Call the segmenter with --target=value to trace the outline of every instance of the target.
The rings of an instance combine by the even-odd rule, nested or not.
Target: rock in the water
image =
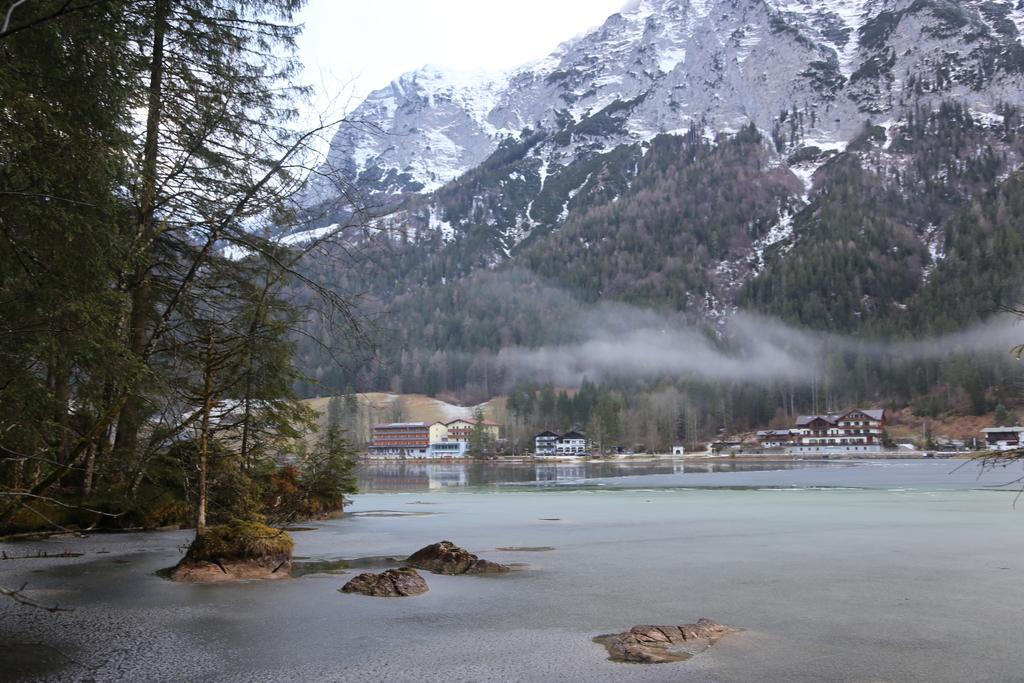
[[[400,597],[418,595],[429,591],[428,586],[420,574],[414,569],[404,567],[397,569],[389,569],[379,574],[365,573],[356,576],[343,586],[340,590],[346,593],[358,593],[369,596],[380,597]]]
[[[495,573],[502,573],[509,572],[510,568],[506,565],[483,559],[477,559],[470,567],[466,573],[476,574]]]
[[[247,560],[223,560],[217,561],[184,559],[164,575],[175,581],[191,583],[216,583],[247,580],[270,580],[290,577],[291,561],[290,555],[279,555]]]
[[[683,661],[705,650],[720,638],[737,630],[701,617],[695,624],[686,624],[679,626],[656,626],[646,625],[634,626],[628,631],[620,634],[600,636],[593,640],[605,646],[612,661],[632,663],[663,663]]]
[[[505,565],[482,559],[449,541],[446,540],[424,547],[405,560],[408,565],[434,573],[450,575],[467,574],[498,573],[508,572],[509,568]]]
[[[210,527],[197,534],[180,563],[176,566],[161,573],[173,580],[194,583],[215,583],[241,580],[286,578],[290,576],[292,553],[294,542],[288,533],[253,521],[233,520],[226,524]]]

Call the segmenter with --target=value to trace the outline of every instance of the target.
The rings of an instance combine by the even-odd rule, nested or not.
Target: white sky
[[[623,6],[625,0],[311,0],[298,19],[306,25],[299,46],[306,69],[306,82],[316,89],[313,105],[319,112],[335,114],[355,108],[369,92],[381,88],[399,75],[428,64],[466,69],[503,69],[546,56],[562,42],[600,23]]]

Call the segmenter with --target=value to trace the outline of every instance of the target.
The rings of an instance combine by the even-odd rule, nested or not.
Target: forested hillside
[[[980,121],[958,105],[946,102],[937,112],[918,111],[888,130],[869,124],[846,153],[834,157],[815,174],[813,200],[794,220],[795,246],[783,256],[777,253],[764,272],[748,284],[742,302],[809,327],[850,332],[867,329],[882,333],[896,331],[911,334],[945,332],[989,316],[1016,299],[1021,283],[1010,265],[1021,249],[1012,226],[1017,218],[1013,208],[1005,206],[1006,194],[1013,194],[1019,181],[1014,172],[1024,154],[1021,122],[1016,108],[1007,106],[996,121]],[[979,217],[993,201],[1001,205],[997,221]]]
[[[763,312],[802,329],[845,335],[854,341],[824,358],[825,372],[813,383],[743,386],[700,383],[668,374],[660,381],[590,377],[624,412],[669,388],[681,396],[669,410],[678,424],[689,403],[704,436],[724,427],[750,428],[795,411],[857,403],[919,406],[923,414],[946,410],[984,412],[1001,402],[1017,402],[1020,375],[1008,352],[961,350],[945,359],[899,359],[881,354],[869,342],[858,352],[856,340],[911,340],[954,331],[993,317],[1021,293],[1020,177],[1015,171],[1024,155],[1018,111],[1007,104],[998,117],[980,118],[951,102],[934,111],[916,110],[903,121],[879,127],[867,120],[855,140],[842,152],[792,144],[787,165],[779,165],[774,143],[752,127],[710,139],[694,130],[683,136],[660,136],[643,145],[621,147],[591,159],[563,223],[546,230],[538,227],[498,263],[488,260],[496,233],[488,222],[444,240],[435,235],[403,240],[385,233],[362,245],[373,257],[367,270],[349,269],[345,282],[373,293],[383,329],[375,363],[337,369],[306,344],[303,362],[322,369],[312,393],[347,387],[447,394],[475,402],[523,386],[509,370],[502,350],[584,342],[597,331],[586,315],[589,306],[613,301],[661,312],[666,320],[706,327],[725,349],[730,339],[717,323],[739,309]],[[476,187],[505,164],[529,164],[527,153],[509,148],[441,193]],[[589,423],[592,410],[582,410],[554,419],[565,427]]]
[[[437,393],[476,402],[496,393],[586,379],[616,399],[620,413],[670,387],[697,410],[702,434],[852,403],[915,405],[920,412],[981,411],[1019,399],[1011,339],[980,333],[950,339],[946,354],[891,353],[886,349],[987,323],[1021,296],[1019,211],[1024,14],[1016,1],[996,0],[795,3],[776,0],[639,0],[541,59],[501,73],[469,78],[434,66],[410,72],[368,96],[356,111],[380,129],[343,131],[332,141],[327,168],[339,169],[391,211],[375,232],[326,250],[336,258],[310,265],[311,272],[360,297],[379,330],[373,359],[348,357],[341,365],[315,343],[300,340],[301,363],[312,377],[299,388],[309,394],[375,389]],[[731,329],[747,314],[765,314],[768,326],[784,325],[773,351],[809,370],[800,377],[708,379],[666,368],[659,379],[573,363],[587,343],[624,344],[637,313],[660,317],[667,335],[687,330],[677,343],[699,353],[696,330],[734,361],[757,358]],[[308,329],[316,340],[337,340],[319,318]],[[336,257],[354,249],[370,261],[339,266]],[[588,409],[555,421],[582,426],[594,410]],[[575,366],[539,368],[538,357]],[[313,181],[310,197],[325,197],[324,184]]]

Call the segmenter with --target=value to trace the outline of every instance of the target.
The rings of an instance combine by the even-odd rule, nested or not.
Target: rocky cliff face
[[[1024,20],[1021,0],[635,0],[596,29],[561,46],[546,59],[500,74],[460,73],[429,67],[402,76],[372,95],[353,113],[354,124],[340,130],[330,148],[326,169],[373,192],[432,192],[479,166],[505,143],[523,141],[530,131],[545,131],[553,137],[529,149],[537,161],[531,194],[539,194],[548,178],[571,163],[626,143],[645,142],[660,133],[680,133],[697,124],[709,134],[734,131],[751,122],[774,138],[779,151],[806,145],[842,148],[871,117],[876,123],[901,120],[910,109],[952,98],[968,103],[973,111],[989,115],[1000,102],[1019,100],[1024,56],[1020,34]],[[331,197],[331,186],[323,180],[309,189],[307,202]],[[536,219],[520,211],[516,240],[525,236]],[[468,218],[454,214],[432,222],[434,227]]]

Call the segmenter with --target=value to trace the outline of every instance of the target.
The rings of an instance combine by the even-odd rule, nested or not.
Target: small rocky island
[[[363,573],[353,578],[340,589],[343,593],[357,593],[374,597],[404,597],[425,594],[429,589],[424,579],[415,569],[403,567],[396,569],[389,569],[379,574],[369,573]]]
[[[645,625],[635,626],[623,633],[596,637],[593,641],[605,646],[612,661],[628,663],[667,663],[684,661],[706,650],[722,637],[738,630],[717,623],[702,617],[696,623],[677,626],[659,626]]]
[[[343,593],[357,593],[374,597],[404,597],[422,594],[429,590],[425,581],[416,569],[444,575],[489,574],[509,572],[509,567],[498,563],[482,559],[450,541],[441,541],[418,550],[404,561],[405,566],[397,569],[389,569],[379,574],[363,573],[353,578],[340,589]]]
[[[407,565],[437,574],[448,575],[479,574],[504,573],[510,571],[510,567],[491,561],[482,559],[450,541],[444,540],[418,550],[405,561]]]
[[[175,581],[195,583],[217,583],[233,581],[278,579],[290,577],[294,541],[288,533],[257,522],[234,520],[224,525],[209,527],[198,534],[189,547],[184,558],[174,567],[164,572],[165,576]]]

